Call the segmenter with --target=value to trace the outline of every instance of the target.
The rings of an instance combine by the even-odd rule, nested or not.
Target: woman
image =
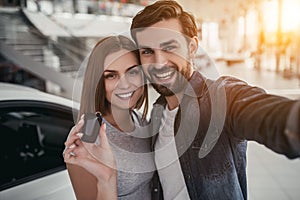
[[[135,44],[129,39],[124,36],[110,36],[98,42],[94,48],[89,58],[85,74],[82,91],[79,115],[81,117],[76,125],[71,131],[65,145],[64,157],[75,194],[78,199],[151,199],[151,194],[150,183],[155,167],[152,155],[150,151],[150,141],[146,126],[146,117],[148,106],[148,94],[145,78],[140,67],[139,59]],[[93,144],[84,142],[79,139],[82,137],[81,129],[85,123],[82,116],[86,113],[94,113],[99,111],[103,117],[103,123],[100,130],[98,141]],[[144,105],[144,110],[142,115],[138,114],[135,110],[140,108]]]

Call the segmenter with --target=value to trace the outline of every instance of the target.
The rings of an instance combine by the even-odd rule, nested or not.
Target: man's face
[[[181,25],[177,19],[170,19],[161,21],[143,30],[137,32],[136,36],[142,65],[145,73],[151,83],[159,93],[165,96],[171,96],[180,92],[184,89],[187,83],[192,74],[192,68],[190,61],[193,55],[192,51],[195,46],[191,45],[192,39],[187,40],[187,37],[182,34],[181,29]]]

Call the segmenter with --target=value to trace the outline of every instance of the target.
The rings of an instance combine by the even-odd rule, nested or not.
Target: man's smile
[[[152,79],[153,77],[155,81],[164,82],[164,84],[167,80],[168,82],[172,80],[177,71],[176,69],[168,67],[163,67],[165,68],[159,69],[152,68],[150,71],[150,75],[151,73]]]
[[[174,71],[175,70],[161,73],[156,73],[154,74],[156,78],[161,79],[167,79],[171,78],[171,77],[174,73]]]

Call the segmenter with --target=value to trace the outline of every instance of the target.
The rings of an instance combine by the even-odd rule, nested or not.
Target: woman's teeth
[[[119,97],[122,98],[128,98],[132,96],[133,92],[129,92],[131,93],[117,94],[115,95]]]

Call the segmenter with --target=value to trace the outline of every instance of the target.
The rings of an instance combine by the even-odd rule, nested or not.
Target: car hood
[[[43,92],[36,89],[24,86],[7,83],[0,83],[0,101],[11,100],[34,100],[47,102],[61,104],[65,106],[74,108],[78,109],[79,107],[79,103],[66,98]]]

